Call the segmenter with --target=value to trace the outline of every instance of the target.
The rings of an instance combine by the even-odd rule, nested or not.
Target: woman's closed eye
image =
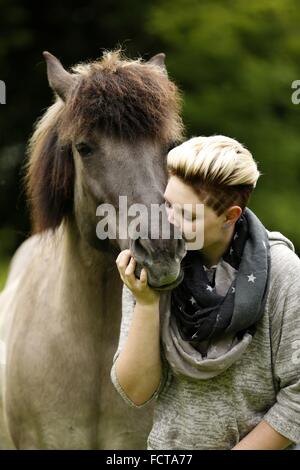
[[[196,220],[197,218],[195,214],[185,214],[184,217],[184,219],[188,221],[192,221],[192,222]]]

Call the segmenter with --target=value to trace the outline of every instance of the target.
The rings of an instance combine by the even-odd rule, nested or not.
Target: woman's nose
[[[167,208],[167,213],[168,221],[170,224],[174,224],[174,210],[171,208]]]
[[[179,219],[174,217],[174,210],[172,209],[168,209],[168,219],[169,223],[175,226],[181,230],[182,228],[181,223]]]

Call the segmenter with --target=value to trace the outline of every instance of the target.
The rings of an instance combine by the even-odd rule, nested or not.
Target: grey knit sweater
[[[292,242],[278,232],[268,232],[271,257],[270,286],[264,313],[257,325],[257,330],[252,341],[240,359],[219,375],[207,380],[197,380],[174,374],[161,349],[163,372],[160,384],[153,396],[144,404],[137,406],[128,398],[118,382],[115,370],[115,362],[127,337],[135,304],[135,300],[130,290],[124,285],[122,303],[122,317],[118,349],[114,355],[111,373],[111,379],[116,389],[128,405],[137,408],[144,407],[155,400],[153,426],[147,440],[147,450],[168,449],[231,449],[263,419],[276,430],[294,443],[300,443],[300,260],[295,251]],[[295,448],[293,443],[288,449]]]

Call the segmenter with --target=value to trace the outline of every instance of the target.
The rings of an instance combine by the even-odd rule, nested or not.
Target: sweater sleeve
[[[158,387],[152,396],[145,402],[139,405],[136,404],[128,397],[118,381],[116,373],[116,361],[128,336],[129,330],[136,301],[134,296],[124,283],[122,294],[122,315],[118,347],[113,358],[113,363],[110,375],[112,383],[119,394],[128,405],[135,408],[142,408],[155,400],[161,392],[167,381],[169,368],[166,360],[161,353],[162,367],[162,376]],[[161,351],[162,353],[162,346]]]
[[[300,260],[297,255],[287,248],[281,248],[275,257],[275,270],[278,266],[278,273],[274,287],[271,304],[271,337],[273,372],[277,392],[275,404],[265,414],[264,419],[271,427],[294,443],[300,443]]]

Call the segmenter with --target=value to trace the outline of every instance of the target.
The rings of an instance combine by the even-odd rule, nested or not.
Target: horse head
[[[29,145],[30,155],[27,177],[27,189],[31,206],[35,231],[54,230],[63,222],[73,218],[81,237],[98,251],[118,251],[129,247],[138,263],[137,275],[142,266],[147,269],[149,286],[162,290],[172,288],[182,280],[181,260],[186,253],[184,240],[178,234],[175,227],[169,224],[169,236],[162,236],[162,226],[156,238],[151,237],[149,226],[153,222],[150,207],[162,205],[164,201],[163,194],[167,181],[166,158],[169,149],[182,139],[183,126],[180,116],[180,96],[177,88],[168,76],[164,62],[164,54],[159,54],[147,61],[126,59],[117,51],[104,53],[101,59],[73,67],[71,72],[67,71],[56,57],[45,51],[49,84],[55,93],[56,100],[39,122]],[[107,203],[116,210],[116,215],[121,216],[119,204],[121,195],[127,198],[127,208],[140,203],[148,212],[140,217],[144,237],[121,236],[120,218],[108,217],[108,229],[116,235],[103,241],[97,234],[97,207]]]

